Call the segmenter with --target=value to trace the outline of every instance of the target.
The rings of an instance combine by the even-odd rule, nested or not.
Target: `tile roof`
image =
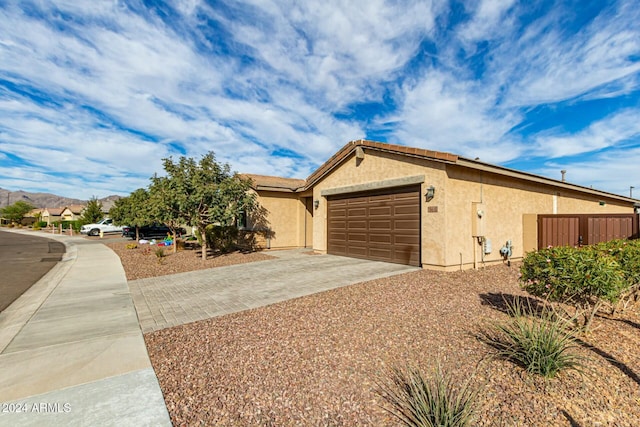
[[[297,190],[305,186],[306,182],[304,179],[284,178],[280,177],[252,174],[241,174],[241,177],[250,179],[253,183],[252,187],[257,190],[257,189],[277,191],[295,192]]]
[[[60,216],[64,209],[65,208],[44,208],[46,209],[42,212],[44,213],[44,211],[47,211],[49,215],[54,216]]]
[[[77,214],[81,214],[85,207],[84,205],[70,205],[65,208],[69,209],[72,213]]]
[[[439,161],[451,162],[453,163],[457,162],[458,156],[454,154],[449,153],[397,145],[365,140],[356,140],[348,143],[308,177],[306,181],[308,187],[314,185],[316,181],[325,175],[347,157],[358,147],[380,151],[389,152]]]
[[[285,178],[270,176],[247,174],[242,174],[242,176],[253,179],[256,190],[260,189],[275,191],[296,192],[305,191],[311,188],[319,181],[353,153],[359,147],[363,148],[366,152],[371,150],[391,153],[420,158],[457,165],[461,167],[498,174],[524,180],[553,186],[629,202],[636,202],[638,201],[627,197],[553,179],[504,167],[462,157],[455,154],[365,140],[356,140],[349,142],[311,174],[306,180]]]

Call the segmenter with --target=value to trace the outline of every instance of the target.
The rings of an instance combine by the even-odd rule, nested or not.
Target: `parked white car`
[[[102,232],[103,234],[110,233],[122,232],[123,228],[122,226],[117,226],[113,224],[113,220],[110,218],[106,218],[101,221],[97,223],[93,224],[87,224],[82,226],[80,232],[89,236],[98,236]]]

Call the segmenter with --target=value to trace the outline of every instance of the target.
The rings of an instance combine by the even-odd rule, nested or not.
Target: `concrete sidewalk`
[[[101,243],[81,238],[37,233],[65,243],[67,252],[60,262],[0,315],[0,426],[171,426],[170,420],[157,379],[151,365],[123,269],[116,254]],[[14,231],[31,234],[35,232]]]

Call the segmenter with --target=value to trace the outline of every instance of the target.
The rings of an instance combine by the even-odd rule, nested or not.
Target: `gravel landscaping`
[[[640,415],[640,314],[636,306],[616,319],[598,318],[591,333],[582,337],[575,351],[584,358],[584,373],[569,372],[547,381],[527,375],[523,369],[508,362],[491,358],[489,348],[476,337],[490,322],[507,320],[502,299],[524,294],[517,283],[518,267],[495,266],[481,270],[450,273],[419,271],[358,284],[268,306],[145,334],[146,343],[174,425],[267,426],[393,426],[399,423],[384,410],[384,403],[375,391],[392,366],[417,365],[429,374],[437,361],[461,380],[469,378],[480,391],[477,426],[637,426]],[[121,257],[129,279],[141,278],[146,270],[160,275],[172,256],[173,267],[166,267],[170,272],[186,271],[190,268],[209,268],[222,263],[246,262],[267,254],[234,254],[205,266],[189,251],[168,256],[165,264],[154,267],[157,257],[110,245]]]
[[[147,244],[143,245],[130,242],[115,242],[107,244],[120,258],[128,280],[135,280],[144,278],[161,276],[183,272],[265,260],[275,258],[262,252],[237,252],[209,255],[208,260],[202,260],[200,251],[192,250],[183,250],[173,253],[171,247],[165,247],[163,251],[164,255],[161,259],[157,257],[155,251],[160,247]],[[127,246],[133,244],[138,247],[129,250]]]

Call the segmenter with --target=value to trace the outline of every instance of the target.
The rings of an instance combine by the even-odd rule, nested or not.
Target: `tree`
[[[12,222],[21,223],[22,220],[27,213],[34,209],[34,206],[24,201],[20,200],[0,210],[0,214],[6,219]]]
[[[149,203],[149,193],[146,189],[140,188],[131,193],[128,197],[121,198],[115,201],[114,206],[110,209],[109,214],[116,225],[127,225],[136,227],[136,240],[139,240],[139,228],[154,221],[150,216]]]
[[[171,158],[163,159],[163,166],[166,172],[166,177],[153,176],[149,189],[153,216],[158,215],[169,225],[184,223],[196,227],[202,237],[202,258],[207,259],[206,226],[211,225],[230,225],[245,212],[252,210],[257,205],[255,194],[250,191],[250,181],[242,178],[237,174],[231,172],[229,165],[217,163],[213,152],[209,152],[197,162],[191,158],[181,157],[177,163]]]
[[[173,236],[173,247],[172,251],[176,254],[177,248],[176,231],[182,224],[187,222],[186,216],[181,214],[180,208],[177,203],[179,199],[175,197],[175,193],[171,192],[176,188],[172,189],[172,185],[167,177],[158,177],[157,175],[152,178],[152,182],[149,186],[148,213],[149,217],[153,219],[154,222],[163,223],[170,229]]]
[[[92,224],[97,222],[103,219],[104,215],[102,211],[102,204],[94,195],[89,201],[83,213],[81,218],[81,222],[85,224]]]

